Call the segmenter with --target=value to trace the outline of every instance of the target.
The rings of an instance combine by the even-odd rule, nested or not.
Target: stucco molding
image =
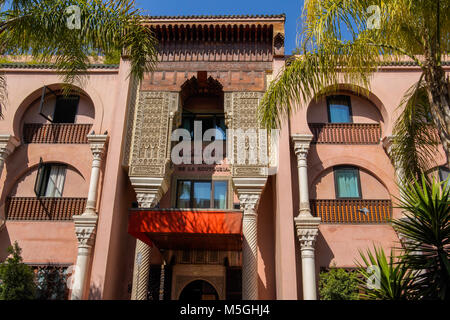
[[[0,136],[0,161],[5,161],[6,159],[15,149],[17,147],[20,145],[20,141],[14,136],[9,134],[3,134],[1,135]]]
[[[168,181],[166,178],[154,177],[130,177],[131,183],[136,193],[137,201],[140,208],[152,208],[156,206],[164,194],[168,189]]]

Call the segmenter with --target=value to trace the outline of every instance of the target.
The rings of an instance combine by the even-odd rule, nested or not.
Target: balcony
[[[363,224],[367,224],[386,223],[392,218],[392,204],[391,200],[359,200],[361,199],[337,200],[332,200],[310,200],[312,215],[315,216],[320,217],[323,223],[340,223]]]
[[[22,220],[45,221],[70,221],[74,215],[79,215],[83,213],[86,203],[87,198],[47,198],[25,197],[9,197],[6,202],[6,220]]]
[[[381,137],[381,128],[380,124],[370,124],[348,123],[310,123],[309,126],[314,137],[313,138],[312,143],[317,144],[345,144],[366,145],[379,144]]]
[[[67,124],[63,123],[59,124],[48,124],[26,123],[23,129],[24,144],[36,143],[43,144],[88,144],[87,136],[93,124]]]

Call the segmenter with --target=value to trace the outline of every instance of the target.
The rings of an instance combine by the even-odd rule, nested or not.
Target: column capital
[[[381,142],[382,142],[382,145],[389,157],[390,157],[390,155],[394,139],[395,139],[395,137],[394,135],[390,135],[383,138]]]
[[[108,135],[102,135],[89,134],[87,137],[94,159],[99,160],[102,158],[105,153],[108,140]]]
[[[316,239],[319,231],[319,227],[321,220],[319,217],[307,216],[299,216],[294,219],[297,233],[300,243],[302,249],[314,249]]]
[[[238,177],[240,178],[233,178],[233,184],[239,199],[241,208],[244,212],[244,215],[249,214],[256,214],[257,209],[261,195],[268,177],[258,177],[244,178]]]
[[[310,144],[313,138],[313,135],[309,134],[295,134],[291,136],[291,138],[294,144],[294,151],[297,157],[298,161],[302,160],[306,160],[307,156],[310,146]]]
[[[140,208],[152,208],[156,206],[162,197],[164,193],[168,190],[168,186],[167,179],[159,177],[135,177],[131,176],[130,179],[132,185],[136,193],[137,201]]]
[[[97,224],[98,216],[90,214],[84,214],[80,215],[72,216],[75,224],[75,232],[78,242],[79,248],[89,248],[93,246],[95,237],[95,232]]]
[[[4,134],[0,135],[0,157],[4,160],[12,153],[17,146],[19,146],[20,142],[15,136],[7,134]]]

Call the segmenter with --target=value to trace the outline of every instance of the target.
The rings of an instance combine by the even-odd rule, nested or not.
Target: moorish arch
[[[312,191],[318,181],[318,179],[322,177],[324,173],[331,170],[332,171],[334,167],[339,166],[351,166],[359,168],[365,171],[375,178],[380,184],[384,187],[391,197],[396,194],[395,190],[397,190],[396,187],[395,177],[386,172],[380,167],[370,161],[366,159],[352,156],[347,156],[344,161],[338,158],[321,159],[321,162],[309,168],[309,172],[311,173],[311,178],[309,182],[310,188],[308,188]]]
[[[307,109],[306,113],[307,121],[310,122],[311,112],[311,107],[315,106],[319,102],[327,96],[337,94],[350,95],[367,102],[368,103],[379,112],[380,116],[379,119],[373,119],[374,121],[378,120],[381,126],[383,135],[384,136],[391,131],[392,121],[391,116],[388,112],[384,104],[380,99],[373,91],[365,89],[361,87],[356,85],[346,84],[340,84],[336,86],[328,86],[325,90],[333,89],[334,94],[328,93],[325,95],[323,94],[319,94],[310,101],[307,105]]]
[[[173,293],[172,298],[175,300],[180,300],[183,290],[191,284],[195,282],[200,281],[204,282],[210,285],[214,289],[218,296],[218,300],[225,300],[225,284],[223,280],[223,277],[215,275],[210,276],[206,275],[202,276],[190,275],[179,275],[175,280],[173,284]],[[192,265],[189,267],[198,267],[193,265]]]
[[[17,178],[6,186],[5,187],[5,194],[10,197],[14,193],[20,192],[21,191],[16,189],[19,187],[19,184],[28,179],[29,175],[34,173],[38,170],[40,165],[44,164],[59,165],[65,166],[72,174],[72,175],[76,177],[76,182],[77,188],[82,189],[80,186],[84,187],[87,190],[88,185],[85,176],[74,165],[69,163],[65,161],[58,160],[48,160],[44,162],[40,163],[40,162],[34,164],[24,169],[17,174]],[[79,196],[84,196],[85,192],[80,192]],[[31,183],[34,183],[35,179],[33,176]]]
[[[26,158],[22,158],[23,162],[17,163],[19,162],[14,163],[15,168],[17,168],[14,175],[14,179],[6,179],[6,182],[2,190],[1,197],[4,200],[5,197],[9,196],[17,181],[22,177],[28,172],[38,167],[42,159],[45,163],[58,163],[66,165],[71,168],[72,168],[74,172],[77,172],[84,181],[87,181],[87,177],[89,177],[91,168],[90,165],[85,162],[83,158],[75,157],[70,153],[59,152],[61,153],[47,153],[44,160],[41,155],[34,153],[30,155]]]
[[[80,95],[92,109],[92,120],[93,124],[92,129],[101,131],[104,111],[104,107],[101,99],[98,93],[88,86],[87,88],[82,88],[74,85],[74,94]],[[17,138],[22,136],[21,130],[23,117],[25,116],[30,107],[39,102],[43,92],[43,86],[42,86],[27,94],[25,99],[20,103],[15,112],[12,123],[12,131]],[[52,83],[44,86],[57,93],[61,91],[63,84],[61,83]]]

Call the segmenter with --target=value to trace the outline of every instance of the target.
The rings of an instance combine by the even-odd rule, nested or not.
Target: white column
[[[87,135],[93,155],[92,167],[87,202],[85,210],[83,214],[78,216],[73,217],[75,225],[75,231],[78,241],[78,252],[76,266],[73,278],[74,280],[71,296],[71,300],[78,300],[83,299],[90,265],[92,248],[95,241],[96,228],[98,217],[96,210],[97,200],[97,192],[102,160],[105,151],[108,135]]]
[[[148,285],[152,247],[141,241],[142,240],[137,239],[135,253],[135,262],[133,272],[133,280],[132,287],[131,300],[147,300],[148,289]]]
[[[4,166],[4,164],[7,158],[14,150],[19,144],[19,140],[15,137],[11,135],[0,135],[0,177],[1,177]]]
[[[147,300],[148,286],[150,267],[150,263],[152,247],[151,247],[137,238],[135,253],[135,260],[133,274],[133,278],[131,298],[133,300]],[[130,180],[136,192],[136,196],[139,208],[146,209],[154,208],[168,188],[166,179],[155,177],[130,177]]]
[[[307,156],[313,135],[304,134],[292,135],[294,146],[294,150],[297,157],[298,165],[299,191],[299,215],[294,219],[299,240],[301,247],[302,269],[303,300],[317,300],[315,269],[315,254],[314,250],[316,238],[318,234],[319,226],[321,219],[318,217],[312,217],[310,209],[307,164]]]
[[[262,178],[233,178],[233,183],[239,199],[241,208],[243,211],[243,241],[242,252],[243,256],[242,273],[242,296],[243,300],[258,300],[258,287],[257,242],[257,209],[261,194],[267,179],[266,177]]]
[[[75,224],[75,231],[78,241],[78,251],[76,265],[74,272],[71,296],[71,300],[81,300],[83,297],[86,285],[86,280],[90,263],[92,249],[95,239],[95,231],[98,218],[96,214],[92,215],[91,214],[85,215],[84,214],[79,216],[74,216]]]

